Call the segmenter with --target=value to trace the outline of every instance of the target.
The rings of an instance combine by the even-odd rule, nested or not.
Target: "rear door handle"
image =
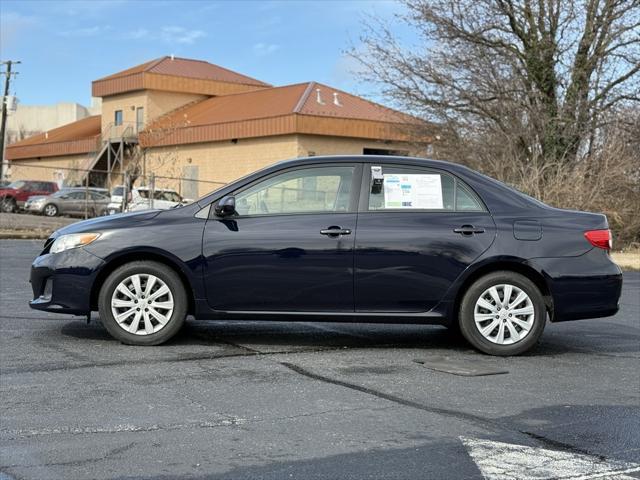
[[[464,225],[459,228],[456,228],[452,231],[466,236],[470,236],[474,234],[478,234],[483,233],[486,231],[482,228],[477,228],[472,225]]]
[[[344,229],[340,227],[328,227],[330,228],[320,230],[320,234],[329,236],[334,237],[334,236],[347,235],[351,234],[351,230],[349,229]]]

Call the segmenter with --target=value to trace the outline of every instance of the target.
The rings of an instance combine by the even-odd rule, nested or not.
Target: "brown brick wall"
[[[45,158],[41,160],[17,160],[10,163],[10,178],[12,181],[19,180],[33,180],[54,181],[58,182],[60,186],[65,185],[72,185],[81,181],[84,176],[83,172],[76,172],[67,169],[81,169],[85,164],[88,158],[87,155],[72,155],[68,156],[64,156]]]

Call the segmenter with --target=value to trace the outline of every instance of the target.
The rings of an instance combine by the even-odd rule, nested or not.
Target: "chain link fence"
[[[157,175],[153,172],[143,175],[132,175],[127,172],[110,172],[103,170],[37,165],[29,163],[11,162],[11,177],[13,181],[25,181],[20,197],[14,200],[11,207],[15,211],[53,216],[62,215],[76,216],[86,218],[122,212],[157,208],[166,209],[191,202],[203,195],[224,186],[226,182],[196,179],[196,178]],[[38,187],[45,182],[55,182],[59,190],[55,194]],[[3,210],[7,211],[4,205],[11,205],[2,201]]]

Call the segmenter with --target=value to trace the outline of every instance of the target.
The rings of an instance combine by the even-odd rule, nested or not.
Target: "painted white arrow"
[[[466,437],[459,437],[486,480],[536,480],[549,479],[594,480],[598,479],[637,480],[637,478],[628,476],[627,474],[640,471],[640,464],[614,461],[604,461],[597,457],[587,455],[570,453],[546,449]]]

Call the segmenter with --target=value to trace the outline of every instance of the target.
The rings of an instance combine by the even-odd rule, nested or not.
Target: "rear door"
[[[75,191],[70,193],[64,198],[60,198],[61,213],[65,213],[74,214],[84,213],[85,209],[85,205],[86,193],[83,191]]]
[[[353,281],[353,254],[356,224],[358,191],[361,184],[361,164],[338,163],[300,166],[277,172],[255,182],[235,194],[237,215],[223,218],[212,216],[206,223],[203,240],[203,252],[206,262],[204,279],[209,303],[212,308],[223,311],[354,312]]]
[[[491,216],[475,193],[459,179],[444,171],[413,166],[375,164],[365,167],[360,204],[355,251],[355,298],[356,312],[426,312],[436,306],[452,283],[468,265],[490,246],[495,236],[495,225]]]

